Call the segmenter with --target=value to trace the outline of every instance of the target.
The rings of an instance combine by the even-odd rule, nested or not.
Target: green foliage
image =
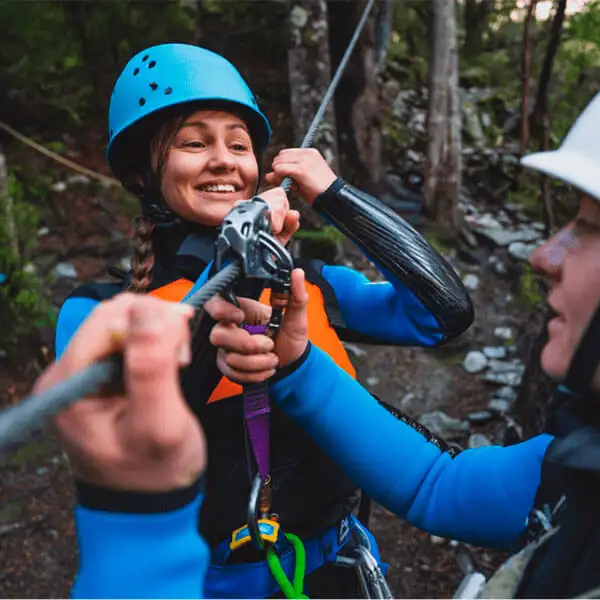
[[[530,309],[540,305],[543,302],[544,296],[541,290],[541,276],[533,270],[529,264],[523,263],[522,270],[518,283],[518,288],[517,301],[526,309]]]
[[[30,107],[43,107],[44,118],[65,117],[72,125],[81,126],[99,104],[104,106],[119,71],[134,53],[150,45],[167,41],[190,41],[195,27],[193,7],[171,2],[132,3],[125,0],[110,0],[102,3],[81,2],[0,2],[0,22],[3,26],[3,50],[0,56],[0,80],[15,102]]]
[[[38,222],[39,218],[36,208],[24,199],[25,188],[12,172],[8,178],[8,185],[0,197],[0,271],[7,278],[0,287],[0,329],[2,336],[0,343],[9,347],[18,345],[22,337],[30,334],[33,329],[54,324],[56,314],[50,303],[45,280],[38,274],[33,262],[33,255],[36,248]]]
[[[533,218],[540,218],[542,214],[542,202],[540,194],[539,177],[534,174],[531,179],[522,181],[519,185],[508,191],[507,196],[507,202],[517,204],[521,206],[524,213]]]
[[[444,255],[450,253],[450,248],[449,244],[444,241],[441,236],[437,231],[429,230],[424,233],[424,237],[433,248],[440,254]]]
[[[582,11],[571,16],[565,23],[565,37],[558,50],[556,60],[556,93],[552,103],[552,144],[558,145],[577,116],[597,91],[600,77],[600,0],[594,0],[586,5]]]
[[[23,468],[28,465],[34,463],[39,464],[41,460],[48,458],[57,452],[56,443],[51,440],[43,440],[25,445],[17,449],[8,456],[0,459],[0,467],[5,468]]]
[[[294,236],[295,238],[302,239],[317,243],[327,243],[340,244],[345,238],[344,234],[340,232],[333,226],[328,225],[318,230],[300,229]]]

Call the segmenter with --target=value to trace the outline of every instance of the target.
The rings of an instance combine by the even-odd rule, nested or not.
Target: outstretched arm
[[[313,346],[307,351],[303,364],[289,375],[271,386],[273,396],[284,410],[298,422],[345,470],[354,481],[371,496],[391,511],[427,532],[471,543],[492,546],[508,544],[524,530],[540,482],[542,461],[551,436],[543,435],[510,447],[488,447],[463,451],[453,458],[429,438],[388,412],[357,382],[336,366],[326,354]]]
[[[179,384],[179,369],[190,363],[190,335],[188,322],[193,312],[190,307],[166,302],[142,295],[123,294],[99,305],[79,328],[59,360],[48,368],[37,384],[36,391],[42,391],[78,372],[92,362],[117,353],[123,355],[123,387],[82,399],[58,415],[55,422],[77,483],[78,503],[75,513],[79,548],[79,567],[72,594],[84,598],[134,597],[197,598],[202,597],[203,581],[209,561],[208,549],[197,530],[197,516],[203,498],[201,480],[206,464],[206,447],[201,427],[186,405]]]

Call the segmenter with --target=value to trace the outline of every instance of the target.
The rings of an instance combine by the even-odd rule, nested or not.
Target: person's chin
[[[563,350],[562,345],[551,339],[550,339],[544,347],[541,354],[540,361],[542,369],[548,377],[557,382],[563,381],[567,373],[569,364],[566,362],[565,358],[571,354]]]

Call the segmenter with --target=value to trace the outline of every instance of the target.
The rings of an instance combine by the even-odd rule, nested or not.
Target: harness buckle
[[[280,527],[279,523],[271,519],[259,519],[256,525],[259,539],[264,543],[275,544],[279,536],[280,531]],[[230,545],[230,550],[234,551],[252,541],[253,537],[250,532],[249,525],[244,525],[234,531],[233,530]]]

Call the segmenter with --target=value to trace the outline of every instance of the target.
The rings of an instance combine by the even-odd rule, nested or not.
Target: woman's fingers
[[[217,365],[222,374],[231,380],[240,383],[259,383],[268,379],[275,374],[275,368],[268,368],[262,371],[248,372],[232,368],[228,362],[230,355],[220,350],[217,355]]]
[[[210,342],[215,346],[226,351],[249,355],[261,354],[270,352],[274,349],[274,344],[272,340],[266,336],[262,335],[252,335],[243,329],[234,326],[230,324],[219,323],[212,330],[210,336]]]

